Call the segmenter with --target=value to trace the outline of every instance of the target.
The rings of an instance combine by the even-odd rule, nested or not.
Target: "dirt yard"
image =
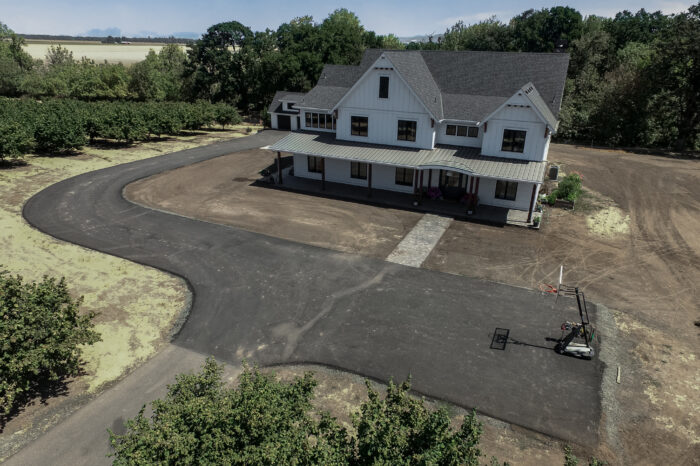
[[[384,259],[421,218],[421,214],[400,210],[390,209],[288,192],[254,184],[259,177],[258,173],[274,161],[274,153],[264,150],[253,150],[231,154],[161,174],[130,184],[125,190],[126,197],[136,202],[192,217],[307,244]]]
[[[552,145],[548,159],[560,164],[566,172],[577,171],[582,174],[587,191],[577,212],[548,208],[540,232],[509,228],[498,229],[462,222],[454,222],[424,265],[429,268],[536,288],[543,283],[556,285],[560,263],[565,266],[564,283],[581,286],[589,299],[610,307],[617,324],[619,341],[613,342],[618,349],[622,377],[620,387],[611,394],[613,405],[607,410],[602,437],[619,461],[629,464],[697,464],[700,453],[700,375],[697,352],[699,331],[694,322],[700,319],[698,286],[700,282],[700,162],[612,151],[594,150],[566,145]]]
[[[422,266],[432,269],[536,288],[542,284],[556,284],[560,264],[565,266],[564,282],[581,286],[589,299],[609,307],[617,326],[609,332],[613,363],[620,366],[622,382],[603,385],[604,415],[601,426],[602,446],[593,453],[615,464],[697,464],[700,456],[700,373],[697,360],[698,327],[693,322],[700,320],[698,285],[700,278],[700,162],[554,144],[548,157],[566,172],[577,171],[583,175],[586,191],[575,212],[547,208],[540,232],[513,227],[499,228],[455,221]],[[127,196],[139,202],[190,216],[318,246],[385,258],[420,218],[419,214],[321,198],[253,186],[258,171],[273,162],[271,153],[252,151],[219,158],[140,181],[127,188]],[[561,464],[561,445],[533,433],[517,431],[509,426],[487,427],[484,442],[488,453],[522,464],[522,458],[539,458],[534,463]],[[354,383],[352,376],[332,375],[333,383],[319,396],[332,397],[342,387]]]
[[[129,146],[90,146],[78,155],[65,157],[49,157],[27,156],[26,165],[0,169],[0,237],[3,246],[0,250],[0,267],[12,274],[20,274],[28,281],[40,280],[43,275],[65,276],[72,294],[85,296],[81,309],[97,311],[96,328],[103,340],[84,349],[85,375],[69,381],[67,393],[63,396],[47,400],[46,405],[36,402],[25,407],[23,411],[4,425],[0,424],[0,461],[37,433],[59,421],[63,415],[78,407],[81,402],[149,357],[167,340],[175,322],[187,309],[189,294],[183,281],[168,274],[121,259],[56,240],[34,229],[25,222],[21,215],[23,205],[32,195],[63,179],[93,170],[211,143],[223,139],[246,135],[244,126],[232,130],[205,132]]]

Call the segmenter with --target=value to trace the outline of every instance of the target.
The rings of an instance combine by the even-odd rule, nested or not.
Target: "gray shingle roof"
[[[540,112],[549,120],[545,107],[556,122],[561,105],[569,58],[568,54],[549,53],[484,52],[474,51],[387,51],[367,49],[359,66],[326,65],[316,86],[304,98],[300,104],[304,106],[331,110],[342,97],[383,52],[429,110],[439,119],[481,121],[527,83],[531,83],[536,89],[535,94],[529,96]]]
[[[430,112],[434,116],[439,120],[443,118],[443,108],[441,91],[421,55],[419,51],[388,51],[384,54],[391,62],[397,71]]]
[[[272,101],[268,108],[268,113],[291,113],[282,109],[282,100],[290,100],[296,102],[301,100],[305,94],[299,92],[277,91],[274,96]]]
[[[335,135],[326,133],[293,132],[267,148],[276,151],[340,159],[414,168],[434,168],[456,170],[477,176],[518,181],[539,183],[543,181],[546,162],[542,162],[483,156],[478,148],[473,148],[439,145],[434,149],[416,149],[341,140],[335,139]]]

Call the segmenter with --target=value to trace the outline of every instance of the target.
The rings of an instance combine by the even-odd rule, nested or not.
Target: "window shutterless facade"
[[[322,173],[323,169],[323,160],[321,157],[311,156],[307,156],[307,165],[309,173]]]
[[[352,116],[351,119],[351,135],[356,136],[361,136],[368,137],[368,117]]]
[[[516,199],[517,193],[518,183],[509,181],[498,180],[496,184],[495,197],[498,199],[513,201]]]
[[[380,76],[379,87],[379,98],[387,99],[389,96],[389,77],[387,76]]]
[[[335,118],[330,114],[317,113],[305,112],[305,127],[310,128],[330,129],[335,130],[336,126]]]
[[[351,178],[367,180],[367,163],[359,162],[351,162]]]
[[[526,131],[518,130],[505,129],[503,134],[502,151],[505,151],[523,153],[524,149],[526,135]]]
[[[455,136],[469,137],[474,138],[478,137],[478,127],[474,126],[450,125],[446,125],[446,135]]]
[[[416,142],[416,133],[417,121],[398,120],[398,131],[397,138],[398,140],[411,141]]]
[[[414,169],[400,167],[396,167],[395,176],[395,184],[405,186],[412,186],[414,177]]]

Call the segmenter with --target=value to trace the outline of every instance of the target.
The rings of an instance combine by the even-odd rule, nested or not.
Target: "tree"
[[[226,389],[221,379],[222,368],[210,357],[199,374],[178,376],[175,384],[168,387],[166,398],[152,402],[153,412],[150,420],[144,416],[145,406],[134,419],[127,421],[125,435],[110,434],[110,441],[115,450],[115,464],[131,464],[135,462],[151,464],[220,464],[459,464],[476,465],[480,456],[478,445],[482,429],[473,413],[467,417],[458,432],[451,429],[449,417],[444,409],[432,412],[426,409],[422,401],[409,396],[410,383],[389,385],[385,400],[368,385],[368,398],[353,421],[357,436],[351,437],[329,413],[314,411],[311,401],[316,383],[310,372],[289,383],[278,382],[274,377],[245,366],[236,388]]]
[[[241,53],[248,46],[253,37],[253,33],[249,28],[238,22],[232,21],[211,26],[203,36],[188,50],[189,60],[186,74],[191,80],[190,94],[193,99],[202,98],[214,101],[235,102],[239,97],[244,96],[247,86],[246,66],[249,55]]]
[[[319,30],[323,52],[323,63],[330,64],[340,64],[353,65],[358,64],[364,51],[364,29],[361,24],[359,18],[353,13],[344,8],[333,11],[321,24]]]
[[[73,52],[63,47],[59,44],[60,45],[51,45],[45,57],[45,64],[49,67],[55,67],[72,65],[76,62],[73,57]]]
[[[422,400],[413,399],[409,394],[411,382],[407,381],[398,386],[390,381],[385,399],[380,398],[378,393],[367,383],[369,400],[362,405],[359,413],[355,417],[353,423],[357,433],[357,464],[456,464],[477,465],[481,453],[478,447],[482,429],[473,412],[466,417],[459,431],[455,432],[450,428],[450,419],[444,407],[431,413],[425,406]]]
[[[660,11],[649,13],[643,8],[633,14],[627,10],[617,13],[613,20],[606,22],[606,30],[611,36],[615,44],[615,49],[620,49],[630,42],[635,42],[649,44],[661,34],[670,24],[669,17],[665,15]]]
[[[40,117],[36,119],[35,135],[36,147],[38,151],[48,153],[64,153],[82,148],[87,142],[83,118],[78,106],[73,103],[54,100],[43,103],[40,107]]]
[[[549,9],[536,10],[530,9],[513,18],[510,23],[517,49],[527,52],[553,52],[557,46],[568,43],[579,38],[581,34],[582,22],[582,15],[574,8],[557,6]]]
[[[226,389],[222,381],[222,368],[210,357],[199,374],[178,376],[174,385],[169,386],[165,399],[153,401],[153,414],[150,420],[145,417],[143,407],[135,419],[127,421],[125,435],[110,434],[110,441],[115,450],[115,465],[138,463],[159,464],[311,464],[346,463],[350,449],[345,430],[334,420],[324,413],[318,419],[310,415],[312,394],[316,383],[309,372],[289,384],[278,382],[272,377],[245,366],[236,389]]]
[[[690,7],[688,11],[673,16],[669,27],[663,29],[658,40],[655,42],[652,60],[654,64],[649,67],[648,79],[659,87],[669,99],[658,99],[657,103],[664,105],[668,109],[666,113],[670,116],[675,116],[672,126],[677,129],[677,135],[672,143],[674,148],[680,151],[700,148],[700,3]]]
[[[100,340],[100,335],[93,330],[93,312],[81,316],[78,310],[83,298],[75,299],[71,297],[64,279],[57,280],[46,277],[39,283],[24,283],[21,276],[12,276],[0,271],[0,415],[6,416],[37,392],[50,392],[51,387],[66,377],[77,375],[80,367],[81,345],[92,344]]]
[[[488,19],[472,25],[467,26],[460,20],[453,26],[446,31],[441,42],[441,48],[445,50],[474,50],[497,51],[507,51],[512,49],[512,36],[510,28],[505,24],[497,20],[495,16]]]
[[[9,121],[3,118],[0,122],[0,162],[7,160],[18,160],[25,154],[31,151],[34,145],[33,130],[23,122],[15,121]]]

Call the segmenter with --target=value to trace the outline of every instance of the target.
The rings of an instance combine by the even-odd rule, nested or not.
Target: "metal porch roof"
[[[336,139],[333,133],[293,132],[266,149],[276,151],[331,158],[421,169],[430,168],[452,170],[483,177],[538,183],[543,181],[546,163],[508,158],[482,156],[478,148],[439,145],[434,149],[417,149],[340,140]]]

